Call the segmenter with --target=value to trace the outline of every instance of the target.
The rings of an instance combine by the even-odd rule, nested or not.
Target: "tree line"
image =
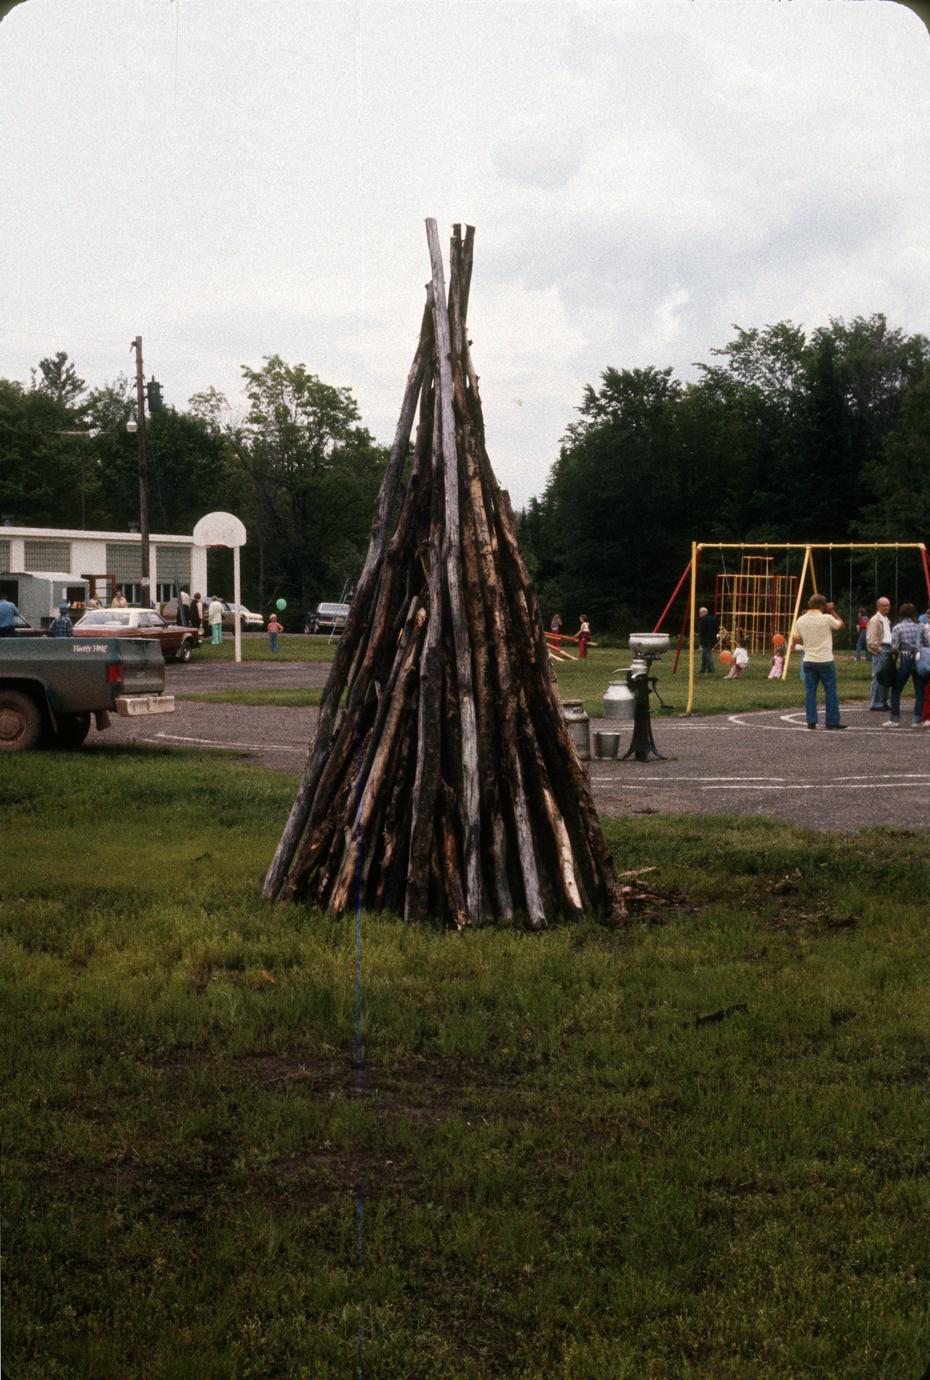
[[[170,533],[189,533],[206,511],[232,510],[244,521],[250,538],[242,553],[244,598],[262,608],[280,596],[302,611],[322,599],[335,598],[355,580],[367,542],[371,512],[387,456],[360,422],[358,407],[349,389],[326,384],[301,364],[291,365],[272,354],[257,368],[242,366],[244,401],[237,412],[215,388],[194,395],[183,410],[165,404],[146,417],[150,529]],[[126,375],[89,389],[65,351],[41,360],[29,384],[0,378],[0,517],[17,525],[122,530],[139,521],[138,439],[126,429],[135,407],[135,391]]]
[[[599,387],[587,386],[575,421],[568,425],[542,497],[531,500],[521,519],[521,541],[533,569],[544,612],[589,613],[596,631],[628,632],[636,625],[653,626],[688,559],[692,542],[922,541],[930,530],[930,345],[923,335],[907,335],[879,315],[835,320],[808,333],[787,320],[761,329],[740,329],[687,384],[675,378],[670,368],[605,369]],[[873,596],[873,560],[859,556],[855,562],[855,588],[860,601]],[[910,598],[924,595],[915,560],[906,574]],[[887,584],[893,577],[886,561],[878,577]]]
[[[907,335],[878,314],[805,330],[789,321],[736,332],[687,383],[674,377],[671,367],[605,368],[598,387],[586,386],[575,420],[569,423],[543,493],[520,516],[520,538],[547,617],[559,610],[568,623],[584,610],[598,632],[627,632],[635,625],[652,626],[687,561],[692,541],[919,541],[930,529],[930,344],[922,334]],[[193,396],[184,409],[163,405],[147,419],[151,530],[188,533],[203,513],[220,507],[240,515],[250,534],[242,556],[245,598],[262,608],[280,596],[300,610],[339,596],[360,570],[387,453],[363,427],[351,389],[327,384],[305,367],[270,354],[258,367],[242,366],[243,400],[235,407],[213,387]],[[134,390],[125,374],[91,389],[64,351],[40,361],[28,384],[0,378],[0,515],[22,525],[122,530],[138,519],[137,438],[125,430],[134,407]],[[855,571],[860,600],[873,594],[870,561],[858,560]]]

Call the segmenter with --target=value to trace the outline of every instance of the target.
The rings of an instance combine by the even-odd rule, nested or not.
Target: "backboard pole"
[[[235,649],[234,658],[236,663],[241,663],[242,658],[241,649],[241,624],[240,605],[241,601],[240,586],[240,547],[236,545],[233,549],[234,557],[234,635]]]

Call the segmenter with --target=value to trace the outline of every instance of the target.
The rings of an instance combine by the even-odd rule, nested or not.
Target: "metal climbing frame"
[[[778,633],[786,635],[789,629],[798,580],[796,576],[777,574],[774,556],[744,556],[737,571],[717,573],[715,585],[714,611],[731,647],[741,637],[750,652],[756,653],[771,649],[773,635]]]
[[[814,552],[830,552],[841,552],[919,551],[926,592],[930,602],[930,567],[926,544],[922,542],[859,543],[809,543],[693,542],[691,550],[691,558],[654,630],[659,630],[681,588],[690,577],[689,604],[682,622],[682,637],[687,623],[690,627],[688,676],[689,683],[686,713],[691,714],[694,695],[696,650],[697,578],[702,551],[718,551],[724,561],[724,551],[739,551],[742,555],[740,572],[723,575],[723,586],[717,581],[717,597],[722,588],[728,589],[726,607],[735,632],[738,622],[740,601],[745,604],[745,614],[751,614],[740,626],[752,637],[754,627],[767,628],[769,637],[778,630],[787,637],[799,614],[806,584],[810,580],[811,592],[817,592]],[[773,553],[789,553],[793,551],[804,552],[800,576],[774,576],[788,582],[780,591],[771,585],[773,567],[743,569],[748,560],[774,561]],[[770,616],[776,612],[780,615],[789,613],[785,629],[774,626]],[[790,659],[790,641],[786,651],[783,679],[787,677]],[[774,602],[767,616],[764,607],[767,592]],[[741,593],[737,583],[740,577],[755,583],[745,584]]]

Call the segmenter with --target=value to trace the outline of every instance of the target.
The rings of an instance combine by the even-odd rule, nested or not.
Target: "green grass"
[[[0,789],[7,866],[0,877],[4,1086],[5,1366],[14,1379],[353,1376],[359,1328],[364,1327],[365,1376],[593,1380],[615,1377],[901,1377],[921,1374],[928,1350],[930,1012],[927,994],[928,831],[882,831],[837,839],[752,819],[634,818],[607,825],[621,866],[657,866],[657,885],[686,899],[615,931],[584,923],[535,936],[500,927],[455,936],[363,916],[363,1073],[354,1075],[355,923],[260,903],[255,894],[294,791],[292,779],[204,756],[141,750],[4,760]],[[364,1264],[356,1262],[356,1184],[364,1199]]]
[[[276,689],[241,690],[226,690],[192,693],[176,693],[176,700],[206,703],[228,703],[241,705],[299,707],[319,706],[323,692],[321,688],[299,689],[282,688]]]
[[[272,655],[267,636],[250,635],[241,637],[242,660],[268,662],[331,662],[335,654],[337,640],[330,641],[324,635],[308,636],[300,634],[282,634],[279,638],[278,651]],[[234,639],[231,633],[225,633],[223,643],[215,648],[208,639],[201,642],[201,646],[193,655],[196,660],[211,661],[233,661],[235,653]]]

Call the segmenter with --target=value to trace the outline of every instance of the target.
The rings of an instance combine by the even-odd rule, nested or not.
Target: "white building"
[[[196,546],[191,535],[150,534],[149,567],[154,594],[145,598],[141,583],[141,535],[137,532],[117,532],[28,528],[3,525],[0,529],[0,578],[9,573],[66,573],[89,581],[91,593],[108,603],[115,587],[120,587],[131,604],[163,602],[173,597],[175,583],[191,592],[207,593],[207,548]]]

